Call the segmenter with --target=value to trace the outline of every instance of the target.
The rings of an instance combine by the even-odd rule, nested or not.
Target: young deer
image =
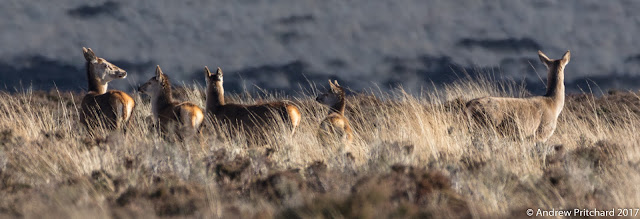
[[[160,126],[160,130],[165,133],[172,128],[176,131],[190,130],[192,133],[196,133],[200,127],[204,118],[204,115],[201,109],[196,105],[190,102],[184,102],[180,103],[173,100],[171,84],[169,78],[164,74],[159,65],[156,68],[156,76],[149,79],[146,83],[139,87],[139,91],[148,95],[151,97],[152,110],[154,119]]]
[[[225,123],[230,126],[236,126],[240,125],[242,130],[247,131],[253,131],[267,126],[275,119],[273,115],[279,115],[281,119],[289,124],[291,128],[291,136],[295,133],[296,128],[299,124],[301,119],[301,114],[298,107],[288,102],[282,101],[251,105],[244,105],[240,104],[226,103],[224,98],[223,77],[223,72],[219,67],[214,74],[205,66],[205,74],[207,87],[206,96],[206,111],[207,115]]]
[[[108,129],[115,129],[124,128],[130,119],[135,105],[134,100],[128,95],[122,91],[114,90],[108,91],[107,88],[109,82],[115,79],[124,79],[127,75],[126,71],[110,63],[104,59],[96,56],[94,52],[90,49],[83,47],[83,53],[86,60],[86,64],[88,83],[88,92],[82,100],[81,105],[80,121],[86,128],[91,129],[102,125]]]
[[[538,142],[546,142],[552,135],[556,127],[557,119],[563,108],[565,99],[564,74],[565,66],[570,62],[570,51],[566,52],[561,59],[555,60],[550,59],[540,51],[538,51],[539,58],[548,70],[547,90],[545,95],[526,98],[517,98],[487,97],[474,99],[466,103],[466,114],[480,125],[495,128],[500,134],[505,135],[518,136],[522,134],[528,139]]]
[[[353,132],[348,120],[344,115],[346,103],[345,98],[345,91],[337,82],[333,83],[329,79],[330,88],[327,93],[320,94],[316,99],[316,101],[330,107],[329,115],[320,123],[320,129],[318,135],[321,141],[326,141],[328,136],[336,136],[341,138],[348,143],[352,142],[353,138]]]

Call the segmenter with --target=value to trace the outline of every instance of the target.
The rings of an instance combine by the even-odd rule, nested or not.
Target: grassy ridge
[[[527,92],[513,84],[494,84],[487,80],[462,80],[433,93],[415,97],[400,90],[389,93],[362,93],[349,96],[346,115],[351,121],[355,134],[354,144],[346,145],[339,142],[321,143],[315,137],[319,121],[326,115],[327,109],[314,101],[313,90],[293,99],[304,115],[296,135],[289,137],[283,124],[264,130],[274,134],[261,146],[248,146],[247,141],[253,137],[234,134],[209,121],[201,135],[181,142],[163,140],[150,127],[150,103],[135,94],[137,105],[131,126],[126,133],[97,131],[96,136],[88,136],[77,120],[81,94],[33,91],[14,94],[0,93],[0,215],[11,217],[141,217],[145,216],[230,217],[353,217],[364,218],[426,216],[441,217],[525,217],[525,209],[619,208],[640,206],[640,197],[637,185],[640,180],[639,134],[640,124],[640,98],[636,93],[615,92],[599,97],[587,94],[569,95],[555,133],[545,145],[517,139],[501,139],[489,131],[478,131],[467,122],[461,108],[466,100],[486,95],[525,96]],[[181,88],[176,97],[204,106],[202,88]],[[281,98],[276,96],[230,95],[230,102],[253,103]]]

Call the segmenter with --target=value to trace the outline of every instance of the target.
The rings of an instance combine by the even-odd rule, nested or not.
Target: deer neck
[[[219,107],[225,105],[224,94],[224,89],[221,81],[216,81],[213,85],[209,85],[207,88],[206,105],[206,111],[209,112],[216,112]]]
[[[153,95],[151,99],[152,105],[152,110],[157,119],[158,115],[159,116],[160,111],[167,108],[172,106],[173,101],[171,88],[172,87],[168,86],[159,91],[157,94]]]
[[[548,85],[547,90],[545,96],[549,97],[553,100],[556,105],[563,105],[565,96],[564,75],[564,67],[560,65],[554,67],[549,69],[548,76]]]
[[[94,69],[90,62],[87,62],[86,65],[87,71],[88,87],[88,91],[91,93],[99,95],[103,94],[107,92],[108,82],[104,82],[95,74]]]
[[[338,114],[344,115],[345,109],[346,104],[344,96],[341,96],[339,101],[331,106],[330,107],[330,113],[340,113]]]

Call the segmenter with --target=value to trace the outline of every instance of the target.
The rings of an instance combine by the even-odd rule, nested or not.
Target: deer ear
[[[565,54],[563,56],[561,60],[562,60],[562,64],[565,65],[569,63],[571,56],[570,50],[567,50]]]
[[[340,87],[340,86],[337,80],[334,80],[334,84],[339,87]]]
[[[212,75],[208,67],[206,65],[204,70],[205,74],[205,78],[206,76],[207,78],[211,76]]]
[[[548,69],[551,64],[552,62],[552,60],[547,57],[543,52],[539,50],[538,53],[539,57],[541,61]]]
[[[222,76],[223,74],[223,73],[220,67],[217,67],[216,75],[218,75]]]
[[[157,65],[155,73],[156,73],[156,78],[159,82],[161,80],[163,73],[159,65]]]
[[[331,90],[333,93],[340,93],[341,91],[340,87],[339,86],[338,84],[337,86],[337,80],[335,84],[329,80],[330,84]]]
[[[90,48],[88,49],[84,47],[83,48],[83,54],[86,60],[86,61],[91,62],[96,60],[97,58],[95,54]]]

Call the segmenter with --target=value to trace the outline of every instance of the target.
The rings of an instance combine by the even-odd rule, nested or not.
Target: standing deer
[[[316,101],[325,105],[329,106],[330,110],[329,113],[325,119],[321,121],[318,135],[321,141],[327,142],[327,137],[332,136],[341,138],[348,143],[353,142],[353,132],[348,120],[344,115],[346,105],[344,89],[337,82],[333,83],[329,79],[330,88],[327,92],[319,95],[316,99]]]
[[[96,127],[102,126],[108,129],[115,129],[124,128],[130,119],[135,105],[134,100],[124,92],[116,90],[107,90],[109,82],[116,79],[123,79],[127,76],[127,72],[103,59],[96,56],[94,52],[90,49],[83,47],[83,53],[86,60],[86,67],[88,83],[88,92],[82,100],[80,118],[81,123],[90,130]]]
[[[231,127],[238,128],[244,131],[252,132],[272,126],[274,119],[278,116],[290,126],[292,137],[295,132],[296,128],[299,124],[301,119],[301,114],[298,107],[290,103],[284,101],[280,101],[251,105],[236,104],[230,103],[226,103],[224,98],[223,77],[223,72],[219,67],[215,73],[210,72],[209,68],[205,66],[205,74],[207,87],[206,96],[206,114],[224,123]]]
[[[173,100],[171,84],[168,76],[164,74],[159,65],[156,68],[156,75],[150,79],[138,89],[141,92],[150,96],[151,98],[151,107],[155,122],[160,125],[160,129],[164,134],[171,129],[175,131],[189,131],[193,133],[196,133],[200,127],[204,118],[204,115],[201,109],[196,105],[190,102],[177,102]]]
[[[533,140],[537,142],[545,142],[551,137],[555,130],[557,123],[557,119],[564,106],[565,93],[564,80],[564,74],[565,66],[570,62],[570,51],[566,52],[561,59],[556,60],[550,59],[542,52],[538,51],[539,58],[548,70],[547,90],[545,96],[537,96],[525,98],[487,97],[474,99],[466,103],[466,114],[480,125],[495,128],[500,134],[515,136],[524,135],[525,138]]]

